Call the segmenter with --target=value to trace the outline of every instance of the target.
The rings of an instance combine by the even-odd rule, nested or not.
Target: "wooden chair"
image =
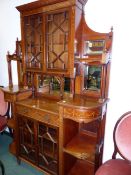
[[[18,84],[19,86],[23,85],[23,72],[22,61],[22,57],[21,44],[21,40],[20,42],[17,38],[16,43],[16,50],[14,54],[10,54],[8,51],[6,58],[7,57],[8,70],[9,82],[9,86],[11,87],[13,86],[12,75],[12,68],[11,63],[12,61],[16,61],[17,63],[17,70],[18,76],[17,74],[18,78]]]
[[[1,88],[0,89],[0,133],[4,133],[3,132],[7,126],[7,121],[9,117],[9,111],[10,107],[9,103],[5,102],[4,99],[4,94]],[[2,175],[6,174],[5,173],[4,165],[3,164],[1,160],[0,161],[0,165],[2,173]]]
[[[100,168],[96,171],[95,175],[131,175],[131,111],[129,111],[121,116],[121,117],[117,122],[115,126],[113,134],[114,144],[114,152],[111,160],[106,161],[103,165],[99,167]],[[118,152],[122,159],[118,158],[115,158]]]

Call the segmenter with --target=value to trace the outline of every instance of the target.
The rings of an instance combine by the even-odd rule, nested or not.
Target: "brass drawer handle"
[[[26,109],[22,109],[24,110],[21,110],[23,114],[25,114],[29,111]]]

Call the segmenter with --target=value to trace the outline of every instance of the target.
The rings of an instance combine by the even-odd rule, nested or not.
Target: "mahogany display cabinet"
[[[5,94],[5,99],[13,104],[13,124],[11,125],[14,132],[13,137],[13,151],[10,150],[16,157],[19,163],[22,160],[27,162],[41,170],[46,174],[61,175],[93,175],[102,162],[104,140],[104,136],[108,98],[109,80],[111,60],[111,54],[113,35],[112,28],[109,33],[99,33],[94,31],[87,26],[84,16],[84,7],[88,0],[40,0],[16,7],[20,13],[21,23],[21,41],[17,41],[16,49],[16,53],[12,55],[8,53],[7,57],[9,74],[9,88],[3,89]],[[10,63],[11,59],[17,61],[18,71],[18,88],[17,93],[13,91]],[[11,93],[15,100],[10,101],[6,96]]]

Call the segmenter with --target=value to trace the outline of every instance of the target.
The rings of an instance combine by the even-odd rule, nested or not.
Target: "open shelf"
[[[64,151],[65,152],[79,159],[85,160],[93,164],[95,160],[95,151],[96,141],[96,137],[93,137],[83,132],[81,132],[78,134],[65,146]]]
[[[94,174],[94,166],[93,165],[88,163],[88,162],[81,160],[77,160],[73,167],[71,169],[69,173],[67,174],[70,175],[90,175]]]

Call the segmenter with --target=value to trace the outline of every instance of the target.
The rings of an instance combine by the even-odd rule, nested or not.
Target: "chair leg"
[[[6,174],[5,173],[5,169],[3,164],[1,160],[0,161],[0,165],[2,173],[2,175]]]
[[[9,132],[11,137],[13,137],[13,132],[11,128],[9,128]]]

